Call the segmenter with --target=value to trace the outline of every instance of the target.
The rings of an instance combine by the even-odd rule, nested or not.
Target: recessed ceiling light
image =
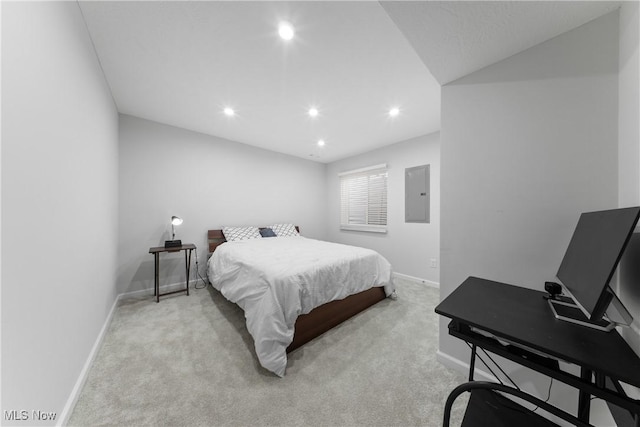
[[[224,113],[225,115],[230,117],[235,115],[235,111],[231,108],[230,107],[226,107],[225,109],[224,107]]]
[[[317,145],[321,147],[325,145],[325,141],[321,139],[317,141]]]
[[[308,112],[309,116],[314,117],[318,116],[319,112],[316,107],[311,107]]]
[[[396,107],[395,107],[389,110],[389,116],[394,117],[398,116],[400,112],[400,109]]]
[[[290,40],[293,38],[294,34],[294,29],[292,25],[287,22],[281,22],[279,25],[278,32],[281,38],[285,40]]]

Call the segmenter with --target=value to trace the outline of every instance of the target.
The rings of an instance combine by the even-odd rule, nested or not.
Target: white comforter
[[[274,237],[224,243],[216,248],[208,263],[208,277],[213,286],[229,300],[239,305],[245,313],[247,327],[254,340],[256,353],[262,366],[280,376],[284,376],[287,363],[286,349],[293,339],[295,323],[298,315],[308,313],[314,308],[333,300],[338,300],[376,286],[383,286],[388,297],[394,290],[391,275],[391,267],[387,260],[373,250],[299,237]]]

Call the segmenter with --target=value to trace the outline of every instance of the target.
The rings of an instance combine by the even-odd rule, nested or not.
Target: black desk
[[[174,247],[151,247],[148,252],[154,256],[154,294],[156,297],[156,302],[159,302],[159,297],[181,292],[186,292],[187,296],[189,295],[189,282],[191,258],[192,251],[197,248],[194,244],[189,243]],[[165,252],[179,252],[184,250],[185,256],[185,261],[186,283],[185,288],[161,294],[159,288],[159,254]]]
[[[621,382],[640,388],[640,359],[616,331],[602,332],[559,320],[555,318],[542,292],[473,277],[469,277],[435,308],[436,313],[452,319],[449,325],[449,334],[472,344],[472,352],[469,379],[472,380],[477,346],[570,385],[580,390],[578,418],[588,422],[590,394],[634,413],[636,426],[640,426],[640,401],[627,397],[621,389],[616,387]],[[558,360],[578,365],[582,370],[579,376],[560,370]],[[477,330],[488,333],[496,338],[489,337]]]

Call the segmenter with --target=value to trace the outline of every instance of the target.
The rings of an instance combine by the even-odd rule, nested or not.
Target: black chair
[[[448,396],[445,407],[443,426],[449,427],[452,406],[456,398],[466,391],[471,393],[462,423],[462,427],[557,427],[558,425],[504,396],[504,394],[511,395],[535,405],[543,410],[579,427],[594,427],[580,420],[574,416],[522,391],[502,384],[478,381],[471,381],[456,387]]]

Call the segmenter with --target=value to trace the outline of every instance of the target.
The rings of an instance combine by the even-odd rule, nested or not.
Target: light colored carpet
[[[436,362],[438,319],[433,310],[438,301],[439,290],[400,279],[396,283],[399,299],[381,302],[290,354],[286,377],[280,378],[260,367],[253,349],[253,342],[245,327],[243,311],[210,287],[164,298],[158,303],[150,296],[120,303],[70,420],[71,425],[270,426],[441,426],[445,398],[453,388],[465,381],[464,375],[449,370]],[[465,400],[460,397],[454,406],[452,425],[459,425]]]

